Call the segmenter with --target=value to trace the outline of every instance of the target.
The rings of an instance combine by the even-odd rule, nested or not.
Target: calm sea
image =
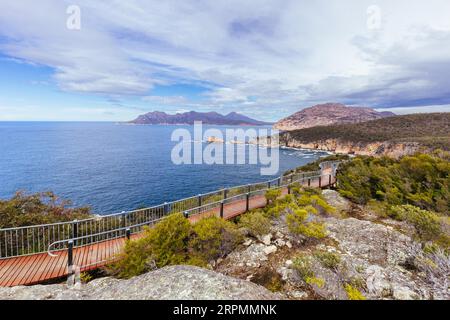
[[[268,180],[269,176],[260,176],[260,165],[174,165],[171,160],[171,151],[176,142],[171,142],[171,133],[178,128],[186,128],[192,132],[192,126],[131,126],[112,123],[74,122],[0,122],[0,199],[10,198],[17,190],[24,190],[28,192],[54,191],[57,195],[70,200],[77,206],[90,206],[95,213],[104,214],[154,205],[226,187]],[[281,149],[280,154],[280,169],[277,175],[289,169],[305,164],[325,155],[321,152]],[[224,131],[226,127],[216,127]]]

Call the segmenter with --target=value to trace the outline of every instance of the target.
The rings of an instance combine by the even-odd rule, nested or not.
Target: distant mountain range
[[[256,120],[235,112],[232,112],[226,115],[223,115],[216,112],[207,112],[205,113],[192,111],[184,113],[178,113],[174,115],[170,115],[164,112],[154,111],[156,112],[151,112],[138,116],[136,119],[128,122],[133,124],[152,125],[162,124],[181,125],[190,125],[194,124],[194,121],[202,121],[203,124],[218,125],[243,125],[252,126],[269,125],[273,123],[270,123]]]
[[[378,112],[373,109],[365,107],[348,107],[339,103],[326,103],[304,109],[288,117],[277,122],[274,126],[274,128],[284,131],[289,131],[314,127],[319,126],[326,126],[336,124],[344,124],[364,122],[388,117],[395,116],[395,114],[391,112]]]

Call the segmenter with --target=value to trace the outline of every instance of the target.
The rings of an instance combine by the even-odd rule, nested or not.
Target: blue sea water
[[[144,206],[149,206],[227,187],[269,180],[271,176],[262,176],[260,172],[261,165],[205,165],[174,165],[171,160],[171,150],[177,142],[171,142],[172,131],[181,127],[193,131],[191,126],[134,126],[103,122],[0,122],[0,199],[10,198],[18,190],[30,192],[52,191],[63,198],[70,199],[75,206],[90,206],[95,213],[103,214],[135,209]],[[300,150],[280,149],[280,170],[274,177],[289,169],[308,163],[326,154],[322,152]],[[227,127],[214,127],[223,130]]]

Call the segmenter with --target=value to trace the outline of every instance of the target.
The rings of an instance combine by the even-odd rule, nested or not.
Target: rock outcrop
[[[280,142],[281,145],[289,148],[310,149],[321,150],[341,154],[363,155],[370,156],[388,156],[394,158],[398,158],[407,155],[412,155],[424,148],[417,142],[394,142],[390,141],[380,142],[358,142],[344,141],[341,139],[335,138],[317,141],[315,142],[304,142],[292,136],[288,133],[284,133],[281,137]]]
[[[16,299],[35,300],[150,300],[200,300],[204,299],[219,300],[258,300],[279,299],[279,296],[272,293],[263,287],[250,282],[226,276],[213,271],[191,266],[170,266],[138,276],[128,280],[121,280],[107,277],[94,280],[85,285],[69,288],[64,284],[48,285],[39,285],[27,287],[0,288],[0,300]]]
[[[283,217],[273,220],[271,233],[256,240],[247,240],[245,247],[233,252],[216,266],[216,270],[231,276],[249,280],[270,287],[276,287],[287,299],[335,299],[344,300],[349,298],[344,286],[349,284],[358,289],[365,298],[375,300],[383,299],[398,300],[423,299],[450,299],[449,283],[450,279],[450,258],[445,255],[434,257],[427,256],[423,251],[420,244],[413,239],[409,234],[398,231],[399,225],[389,224],[364,207],[355,208],[356,205],[341,197],[335,190],[324,190],[323,195],[327,202],[342,212],[342,217],[336,212],[335,216],[321,217],[328,230],[328,237],[320,241],[307,242],[304,237],[289,233]],[[306,257],[310,263],[310,270],[318,283],[307,283],[295,269],[295,261],[298,256]],[[335,266],[324,265],[317,253],[330,253],[340,260]],[[359,211],[356,218],[349,217],[355,210]]]
[[[318,126],[325,126],[335,124],[341,124],[363,122],[391,116],[395,115],[390,112],[378,112],[373,109],[364,107],[348,107],[339,103],[326,103],[307,108],[304,109],[288,117],[277,122],[273,127],[279,130],[288,131],[302,129]]]

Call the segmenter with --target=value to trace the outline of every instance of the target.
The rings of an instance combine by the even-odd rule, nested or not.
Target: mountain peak
[[[183,113],[178,113],[174,115],[170,115],[159,111],[155,111],[141,115],[129,123],[140,124],[183,124],[190,125],[197,121],[201,121],[205,124],[218,125],[247,125],[252,126],[267,125],[268,123],[256,120],[235,112],[231,112],[225,116],[214,111],[208,112],[203,112],[191,111]]]
[[[330,102],[328,103],[320,104],[306,108],[276,123],[274,127],[279,130],[288,131],[307,128],[317,126],[326,126],[334,124],[355,123],[368,121],[393,116],[396,114],[389,112],[379,112],[371,108],[365,107],[347,106],[341,103],[334,103]]]

